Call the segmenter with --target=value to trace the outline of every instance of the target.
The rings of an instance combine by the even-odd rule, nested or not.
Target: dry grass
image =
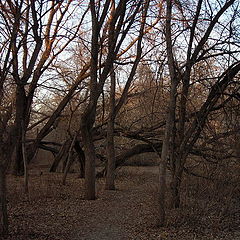
[[[107,239],[111,240],[126,239],[181,239],[240,239],[239,233],[240,219],[239,187],[216,182],[210,183],[206,180],[185,176],[182,186],[182,200],[183,206],[177,210],[168,209],[167,227],[163,228],[156,228],[157,216],[157,168],[151,167],[124,167],[119,170],[116,182],[117,191],[104,191],[104,179],[98,179],[96,188],[98,198],[94,201],[83,201],[84,187],[84,182],[74,173],[68,175],[66,186],[62,186],[62,174],[58,173],[50,174],[45,171],[42,176],[38,170],[30,173],[29,197],[23,193],[23,178],[8,176],[8,205],[10,221],[10,235],[7,240],[26,240],[30,239],[41,240],[75,240]]]

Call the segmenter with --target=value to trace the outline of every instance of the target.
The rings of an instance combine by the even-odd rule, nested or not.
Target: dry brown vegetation
[[[97,179],[97,201],[84,201],[84,181],[78,177],[77,173],[68,174],[67,185],[62,186],[62,173],[48,173],[47,169],[30,169],[29,198],[23,192],[23,178],[8,175],[8,205],[10,225],[10,234],[7,240],[26,240],[30,239],[41,240],[77,240],[132,239],[205,239],[240,239],[240,212],[239,185],[224,181],[215,182],[185,175],[182,187],[182,207],[178,209],[168,210],[168,217],[166,227],[162,228],[157,228],[157,199],[158,167],[123,167],[119,170],[116,182],[117,191],[108,191],[104,190],[105,179]]]

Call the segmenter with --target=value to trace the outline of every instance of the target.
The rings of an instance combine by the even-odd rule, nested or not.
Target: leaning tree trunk
[[[55,157],[55,158],[51,166],[49,171],[52,172],[56,172],[57,169],[60,163],[60,161],[66,159],[71,143],[70,139],[69,139],[65,141],[61,147],[59,151]]]
[[[8,221],[7,208],[6,191],[6,175],[5,170],[3,166],[0,166],[0,236],[3,235],[1,236],[8,234]]]
[[[71,155],[73,155],[72,152],[69,152],[69,156],[68,156],[66,165],[64,171],[62,182],[63,185],[66,185],[66,181],[67,175],[68,174],[71,167],[74,161],[74,157]]]
[[[67,163],[65,168],[64,171],[63,179],[62,182],[64,186],[66,183],[66,178],[71,166],[74,161],[73,153],[73,149],[77,135],[77,133],[76,133],[71,143],[68,153]]]

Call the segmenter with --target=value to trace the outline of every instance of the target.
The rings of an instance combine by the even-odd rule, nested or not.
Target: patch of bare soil
[[[61,185],[62,178],[62,174],[58,173],[51,174],[46,171],[41,174],[32,170],[30,177],[30,187],[29,198],[23,192],[23,179],[18,177],[8,176],[8,204],[10,227],[10,234],[7,240],[94,240],[121,240],[142,239],[146,240],[163,239],[189,240],[198,239],[222,239],[235,240],[240,239],[240,207],[236,201],[235,212],[225,216],[218,220],[216,215],[191,208],[191,206],[184,206],[184,209],[174,210],[169,210],[168,215],[169,215],[167,227],[163,228],[157,227],[157,170],[151,167],[140,168],[136,167],[121,169],[116,180],[117,191],[108,191],[104,190],[104,180],[100,178],[97,182],[97,199],[93,201],[87,201],[83,199],[84,189],[84,184],[83,180],[78,178],[77,174],[69,174],[65,186]]]

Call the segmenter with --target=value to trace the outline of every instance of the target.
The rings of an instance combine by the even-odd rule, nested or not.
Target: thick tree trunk
[[[18,138],[16,142],[16,148],[14,158],[15,156],[14,163],[14,175],[19,176],[23,176],[24,172],[24,166],[22,156],[22,148],[21,143]]]
[[[84,145],[84,149],[86,161],[85,166],[85,199],[88,200],[93,200],[96,198],[95,193],[95,180],[96,176],[95,171],[95,157],[96,159],[95,149],[92,138],[91,133],[87,126],[82,126],[81,130],[83,143]]]
[[[97,102],[95,101],[90,101],[89,105],[86,109],[82,116],[80,126],[81,133],[83,146],[84,146],[85,160],[85,199],[88,200],[93,200],[96,198],[95,191],[95,181],[96,177],[95,168],[96,157],[95,148],[92,136],[92,128],[95,120],[96,110],[96,106]]]
[[[0,236],[4,236],[4,235],[8,234],[8,220],[7,209],[6,192],[6,174],[5,170],[1,165],[0,168]]]
[[[183,171],[183,167],[186,160],[186,158],[183,158],[184,153],[180,154],[179,151],[176,159],[175,156],[172,160],[171,158],[172,164],[172,173],[170,185],[171,196],[170,205],[173,208],[179,208],[180,206],[180,190],[182,178]]]
[[[170,185],[171,191],[171,207],[175,208],[179,208],[180,206],[180,192],[181,180],[182,176],[178,174],[175,174],[172,178]]]
[[[15,145],[16,153],[14,161],[14,171],[15,175],[23,175],[24,173],[23,155],[22,148],[22,140],[23,130],[25,131],[26,126],[28,121],[27,106],[27,100],[26,93],[24,87],[24,85],[20,84],[17,85],[16,102],[16,110],[15,127],[16,131],[15,132]],[[22,126],[22,123],[24,123],[24,126]]]

